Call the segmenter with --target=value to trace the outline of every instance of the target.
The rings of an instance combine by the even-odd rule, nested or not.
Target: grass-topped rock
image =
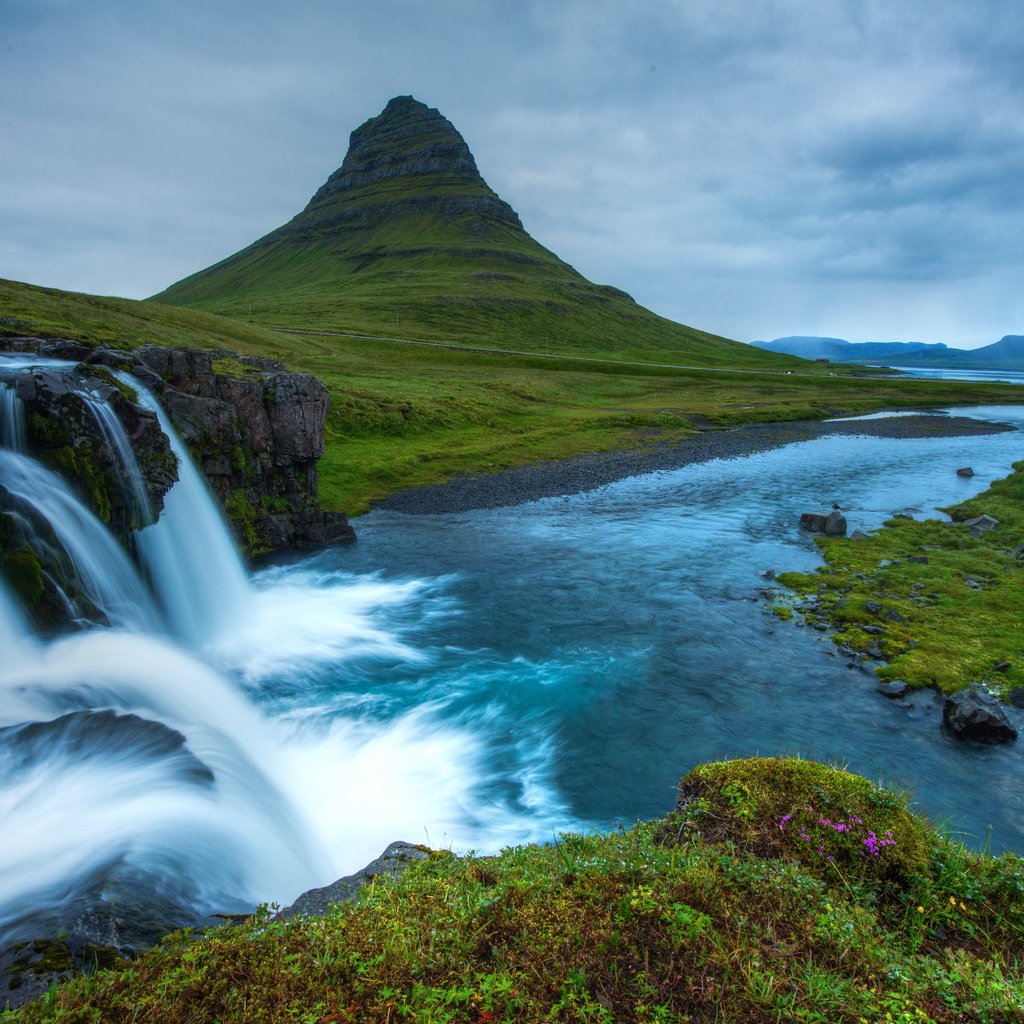
[[[379,875],[361,890],[358,902],[336,905],[323,915],[280,920],[268,911],[241,925],[213,930],[198,939],[183,931],[129,965],[74,981],[8,1016],[9,1024],[48,1022],[265,1024],[280,1021],[326,1024],[415,1021],[430,1024],[564,1021],[613,1022],[805,1022],[809,1024],[1020,1022],[1024,1003],[1024,861],[969,853],[907,810],[901,799],[845,772],[808,762],[760,759],[704,766],[682,780],[682,807],[668,818],[603,835],[563,835],[549,845],[512,847],[495,857],[427,856],[399,876]],[[824,825],[859,818],[880,841],[890,831],[895,844],[861,852],[865,838]],[[829,843],[846,879],[805,848]]]
[[[880,680],[903,680],[913,687],[933,686],[946,694],[978,684],[1004,698],[1024,685],[1024,522],[1024,462],[1017,462],[1013,473],[976,497],[947,510],[954,521],[891,519],[879,530],[857,539],[823,537],[817,540],[826,564],[813,573],[783,573],[777,579],[801,597],[797,607],[811,622],[823,622],[835,630],[834,641],[842,650],[874,659]],[[995,521],[994,528],[980,529],[967,523],[984,515]]]
[[[666,836],[676,827],[679,841],[697,835],[714,844],[727,843],[756,857],[793,859],[828,884],[869,886],[878,893],[898,894],[926,871],[928,851],[935,835],[925,821],[909,811],[903,798],[864,779],[813,761],[777,758],[758,758],[712,763],[698,767],[682,780],[675,814],[668,821]]]

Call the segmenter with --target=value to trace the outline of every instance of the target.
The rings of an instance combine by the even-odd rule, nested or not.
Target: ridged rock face
[[[291,223],[296,226],[311,219],[322,222],[318,214],[352,212],[364,203],[371,202],[378,216],[389,199],[399,214],[404,206],[422,207],[427,201],[432,211],[454,219],[469,213],[483,214],[522,230],[519,216],[487,186],[462,135],[436,108],[431,108],[407,95],[390,100],[381,114],[369,120],[351,133],[349,148],[342,165],[314,195],[304,211]],[[406,185],[414,186],[417,195],[408,195]],[[418,179],[411,183],[401,179]]]
[[[161,509],[163,496],[177,478],[177,463],[154,414],[136,407],[118,393],[104,367],[124,369],[156,395],[229,518],[238,542],[249,556],[354,541],[354,532],[343,515],[319,508],[316,462],[323,453],[329,395],[323,383],[308,374],[288,372],[282,364],[269,360],[210,352],[147,346],[128,352],[86,346],[73,340],[5,339],[3,348],[82,362],[72,373],[78,386],[88,382],[111,403],[130,434],[155,510]],[[58,454],[76,453],[76,462],[70,475],[87,478],[97,496],[87,494],[94,511],[123,540],[133,525],[114,497],[118,493],[116,475],[92,420],[69,387],[57,388],[54,370],[18,377],[19,396],[25,401],[30,424],[54,434],[48,445]],[[40,448],[48,438],[32,438]],[[44,390],[38,382],[45,378],[51,382]]]

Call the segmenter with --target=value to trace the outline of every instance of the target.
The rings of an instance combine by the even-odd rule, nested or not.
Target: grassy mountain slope
[[[356,515],[399,488],[443,482],[459,473],[489,471],[534,461],[667,442],[697,435],[701,429],[773,420],[819,419],[842,412],[868,412],[887,407],[1024,401],[1024,388],[942,381],[878,380],[850,375],[846,369],[803,364],[803,373],[696,370],[473,351],[372,340],[277,333],[219,316],[161,304],[70,293],[0,279],[0,334],[74,337],[86,342],[130,348],[147,342],[278,358],[294,370],[315,373],[327,386],[333,399],[327,425],[327,450],[319,466],[323,506]]]
[[[704,365],[781,366],[781,358],[658,317],[617,289],[593,284],[525,232],[517,214],[488,187],[462,137],[445,117],[410,97],[400,97],[354,132],[344,163],[293,220],[233,256],[166,289],[155,300],[247,319],[266,325],[333,330],[431,340],[448,340],[540,351],[607,353]]]

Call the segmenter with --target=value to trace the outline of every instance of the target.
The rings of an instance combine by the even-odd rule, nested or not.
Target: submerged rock
[[[1002,707],[996,698],[976,688],[972,688],[949,695],[945,700],[943,710],[943,722],[958,738],[976,740],[989,743],[1014,741],[1017,737],[1017,731],[1011,723]]]
[[[892,680],[887,682],[880,682],[878,685],[878,692],[891,699],[898,699],[904,697],[908,692],[910,688],[908,683],[902,680]]]

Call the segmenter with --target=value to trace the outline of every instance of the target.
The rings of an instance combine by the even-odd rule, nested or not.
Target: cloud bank
[[[173,5],[97,0],[0,0],[0,276],[71,289],[143,297],[245,245],[295,214],[344,157],[349,132],[402,92],[438,107],[465,136],[488,183],[516,208],[533,236],[596,281],[622,287],[660,314],[741,340],[818,333],[858,340],[942,341],[972,347],[1024,329],[1024,6],[993,0],[889,0],[823,4],[808,0],[667,0],[640,6],[605,0],[511,3],[504,0],[248,3],[180,0]]]

